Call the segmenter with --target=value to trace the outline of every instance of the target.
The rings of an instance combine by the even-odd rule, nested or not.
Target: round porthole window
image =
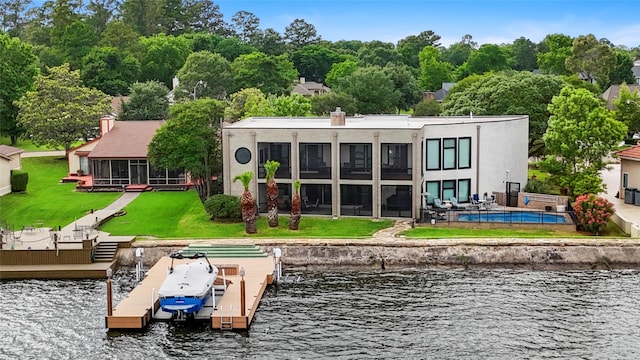
[[[238,163],[243,164],[247,164],[251,159],[251,154],[250,150],[244,147],[240,148],[238,148],[235,153],[235,158]]]

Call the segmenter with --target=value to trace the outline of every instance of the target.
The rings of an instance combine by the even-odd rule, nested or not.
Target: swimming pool
[[[558,214],[541,212],[519,211],[507,211],[503,212],[483,212],[458,214],[457,220],[464,222],[489,222],[512,223],[520,223],[565,224],[566,222],[563,214]]]

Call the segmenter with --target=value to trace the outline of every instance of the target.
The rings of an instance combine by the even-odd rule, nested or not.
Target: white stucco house
[[[225,194],[241,195],[244,190],[240,182],[232,182],[235,176],[246,171],[253,171],[256,175],[249,188],[257,199],[258,211],[266,211],[266,184],[264,164],[267,160],[276,160],[281,164],[275,177],[280,189],[279,202],[283,209],[288,209],[294,181],[301,180],[300,195],[304,201],[303,208],[308,212],[335,216],[396,217],[420,218],[422,208],[437,198],[445,200],[455,197],[460,203],[469,202],[472,195],[505,191],[507,183],[519,183],[523,188],[527,180],[528,138],[529,119],[527,115],[449,117],[413,117],[406,115],[372,115],[348,117],[339,108],[328,118],[250,118],[223,126],[222,133]]]
[[[0,196],[11,193],[11,170],[21,170],[21,155],[24,151],[21,149],[6,145],[0,145]]]

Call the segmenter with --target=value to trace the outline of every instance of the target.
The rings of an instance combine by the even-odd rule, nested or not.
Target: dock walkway
[[[267,285],[273,283],[275,266],[274,257],[266,256],[258,257],[230,258],[229,257],[209,258],[209,261],[220,269],[225,269],[226,288],[210,315],[211,328],[216,329],[233,329],[240,330],[249,328]],[[171,257],[165,256],[160,259],[147,273],[143,280],[119,303],[105,319],[107,328],[111,330],[120,329],[143,329],[151,322],[160,310],[159,304],[158,291],[167,275],[171,262]],[[241,284],[244,279],[245,301],[243,312]],[[186,263],[189,259],[174,260],[174,264]],[[244,269],[244,278],[240,273],[240,269]]]

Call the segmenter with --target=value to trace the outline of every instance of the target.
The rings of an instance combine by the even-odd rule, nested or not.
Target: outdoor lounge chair
[[[479,196],[478,194],[473,194],[471,200],[471,207],[475,209],[482,210],[484,210],[485,209],[484,205],[484,201],[482,202],[480,201]]]
[[[433,201],[433,205],[435,209],[449,210],[448,209],[444,204],[443,205],[441,199],[437,198],[434,198]]]
[[[467,204],[462,204],[458,202],[456,197],[452,197],[451,196],[450,201],[452,205],[452,208],[458,210],[462,210],[467,209],[469,205]]]

